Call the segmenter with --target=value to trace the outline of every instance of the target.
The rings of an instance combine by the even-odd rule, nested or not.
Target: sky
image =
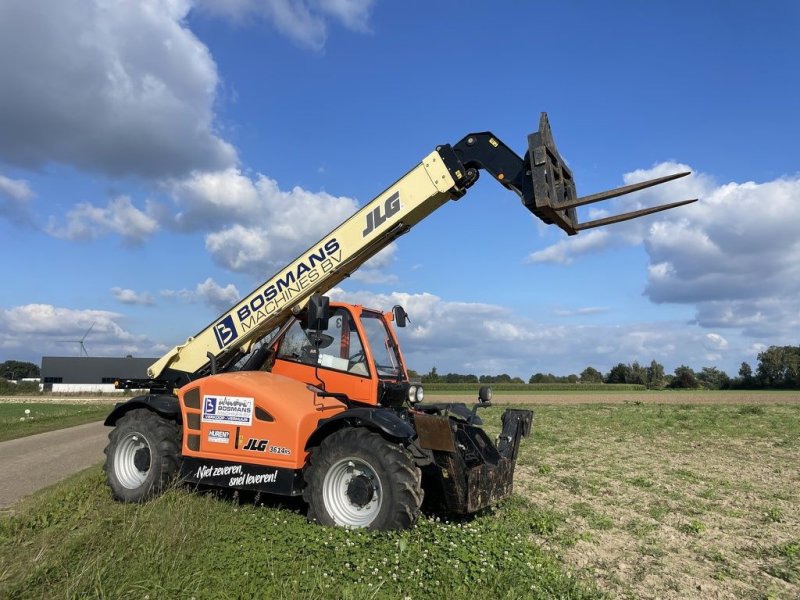
[[[583,220],[668,201],[700,198],[694,205],[570,237],[532,216],[515,196],[485,174],[463,199],[447,203],[330,293],[332,298],[387,309],[403,303],[413,323],[398,333],[408,364],[414,370],[484,374],[580,373],[588,365],[607,372],[613,364],[657,360],[667,368],[717,366],[732,375],[770,345],[797,345],[800,322],[800,69],[800,4],[774,1],[755,11],[751,2],[437,2],[392,2],[376,0],[64,0],[3,0],[0,7],[0,237],[5,269],[0,294],[0,360],[78,355],[82,336],[89,355],[156,357],[195,333],[408,171],[439,144],[455,143],[468,133],[489,130],[522,155],[543,110],[582,195],[686,169],[692,176],[580,211]]]

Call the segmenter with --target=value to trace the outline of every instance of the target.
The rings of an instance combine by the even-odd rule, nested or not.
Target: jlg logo
[[[269,442],[268,440],[261,440],[253,438],[250,438],[247,443],[243,448],[243,450],[247,450],[261,452],[265,452],[268,446]]]
[[[381,213],[381,207],[379,206],[374,209],[366,215],[366,227],[362,233],[362,237],[366,237],[375,229],[383,224],[386,220],[399,212],[401,208],[399,190],[387,198],[384,204],[383,215]]]

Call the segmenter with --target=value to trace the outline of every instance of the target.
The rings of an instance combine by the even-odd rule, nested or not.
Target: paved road
[[[33,435],[0,443],[0,509],[10,506],[23,497],[37,490],[55,483],[76,472],[98,463],[104,460],[103,450],[106,446],[109,429],[100,422],[96,422],[65,429]]]

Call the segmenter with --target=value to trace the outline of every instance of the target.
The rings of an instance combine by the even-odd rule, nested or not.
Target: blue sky
[[[484,176],[464,199],[441,208],[331,295],[384,308],[402,301],[414,323],[401,334],[409,363],[415,369],[529,376],[538,371],[569,374],[590,365],[605,371],[618,362],[660,360],[670,371],[680,364],[721,367],[733,375],[743,360],[755,365],[757,352],[773,344],[798,344],[800,276],[800,173],[798,169],[800,10],[795,2],[771,2],[767,11],[744,2],[596,3],[395,3],[366,0],[79,2],[9,1],[0,10],[0,238],[6,255],[5,283],[0,300],[0,360],[76,354],[78,345],[59,342],[79,338],[94,323],[85,345],[93,355],[157,356],[197,330],[409,169],[439,143],[455,143],[468,132],[491,130],[520,153],[545,110],[582,195],[689,167],[694,176],[585,211],[585,218],[671,200],[700,197],[699,204],[570,238],[530,216],[515,196]]]

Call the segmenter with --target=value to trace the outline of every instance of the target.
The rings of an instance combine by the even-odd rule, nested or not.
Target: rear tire
[[[380,435],[363,428],[344,428],[323,439],[319,447],[313,449],[305,474],[306,484],[303,496],[308,505],[308,519],[324,525],[354,528],[365,527],[376,530],[392,530],[408,528],[414,524],[418,518],[423,497],[421,486],[421,473],[408,452],[401,444],[387,440]]]
[[[105,449],[106,459],[104,468],[107,481],[115,499],[126,502],[139,503],[160,495],[169,484],[178,471],[180,463],[180,440],[177,424],[147,409],[134,409],[119,419],[109,435],[109,443]]]

